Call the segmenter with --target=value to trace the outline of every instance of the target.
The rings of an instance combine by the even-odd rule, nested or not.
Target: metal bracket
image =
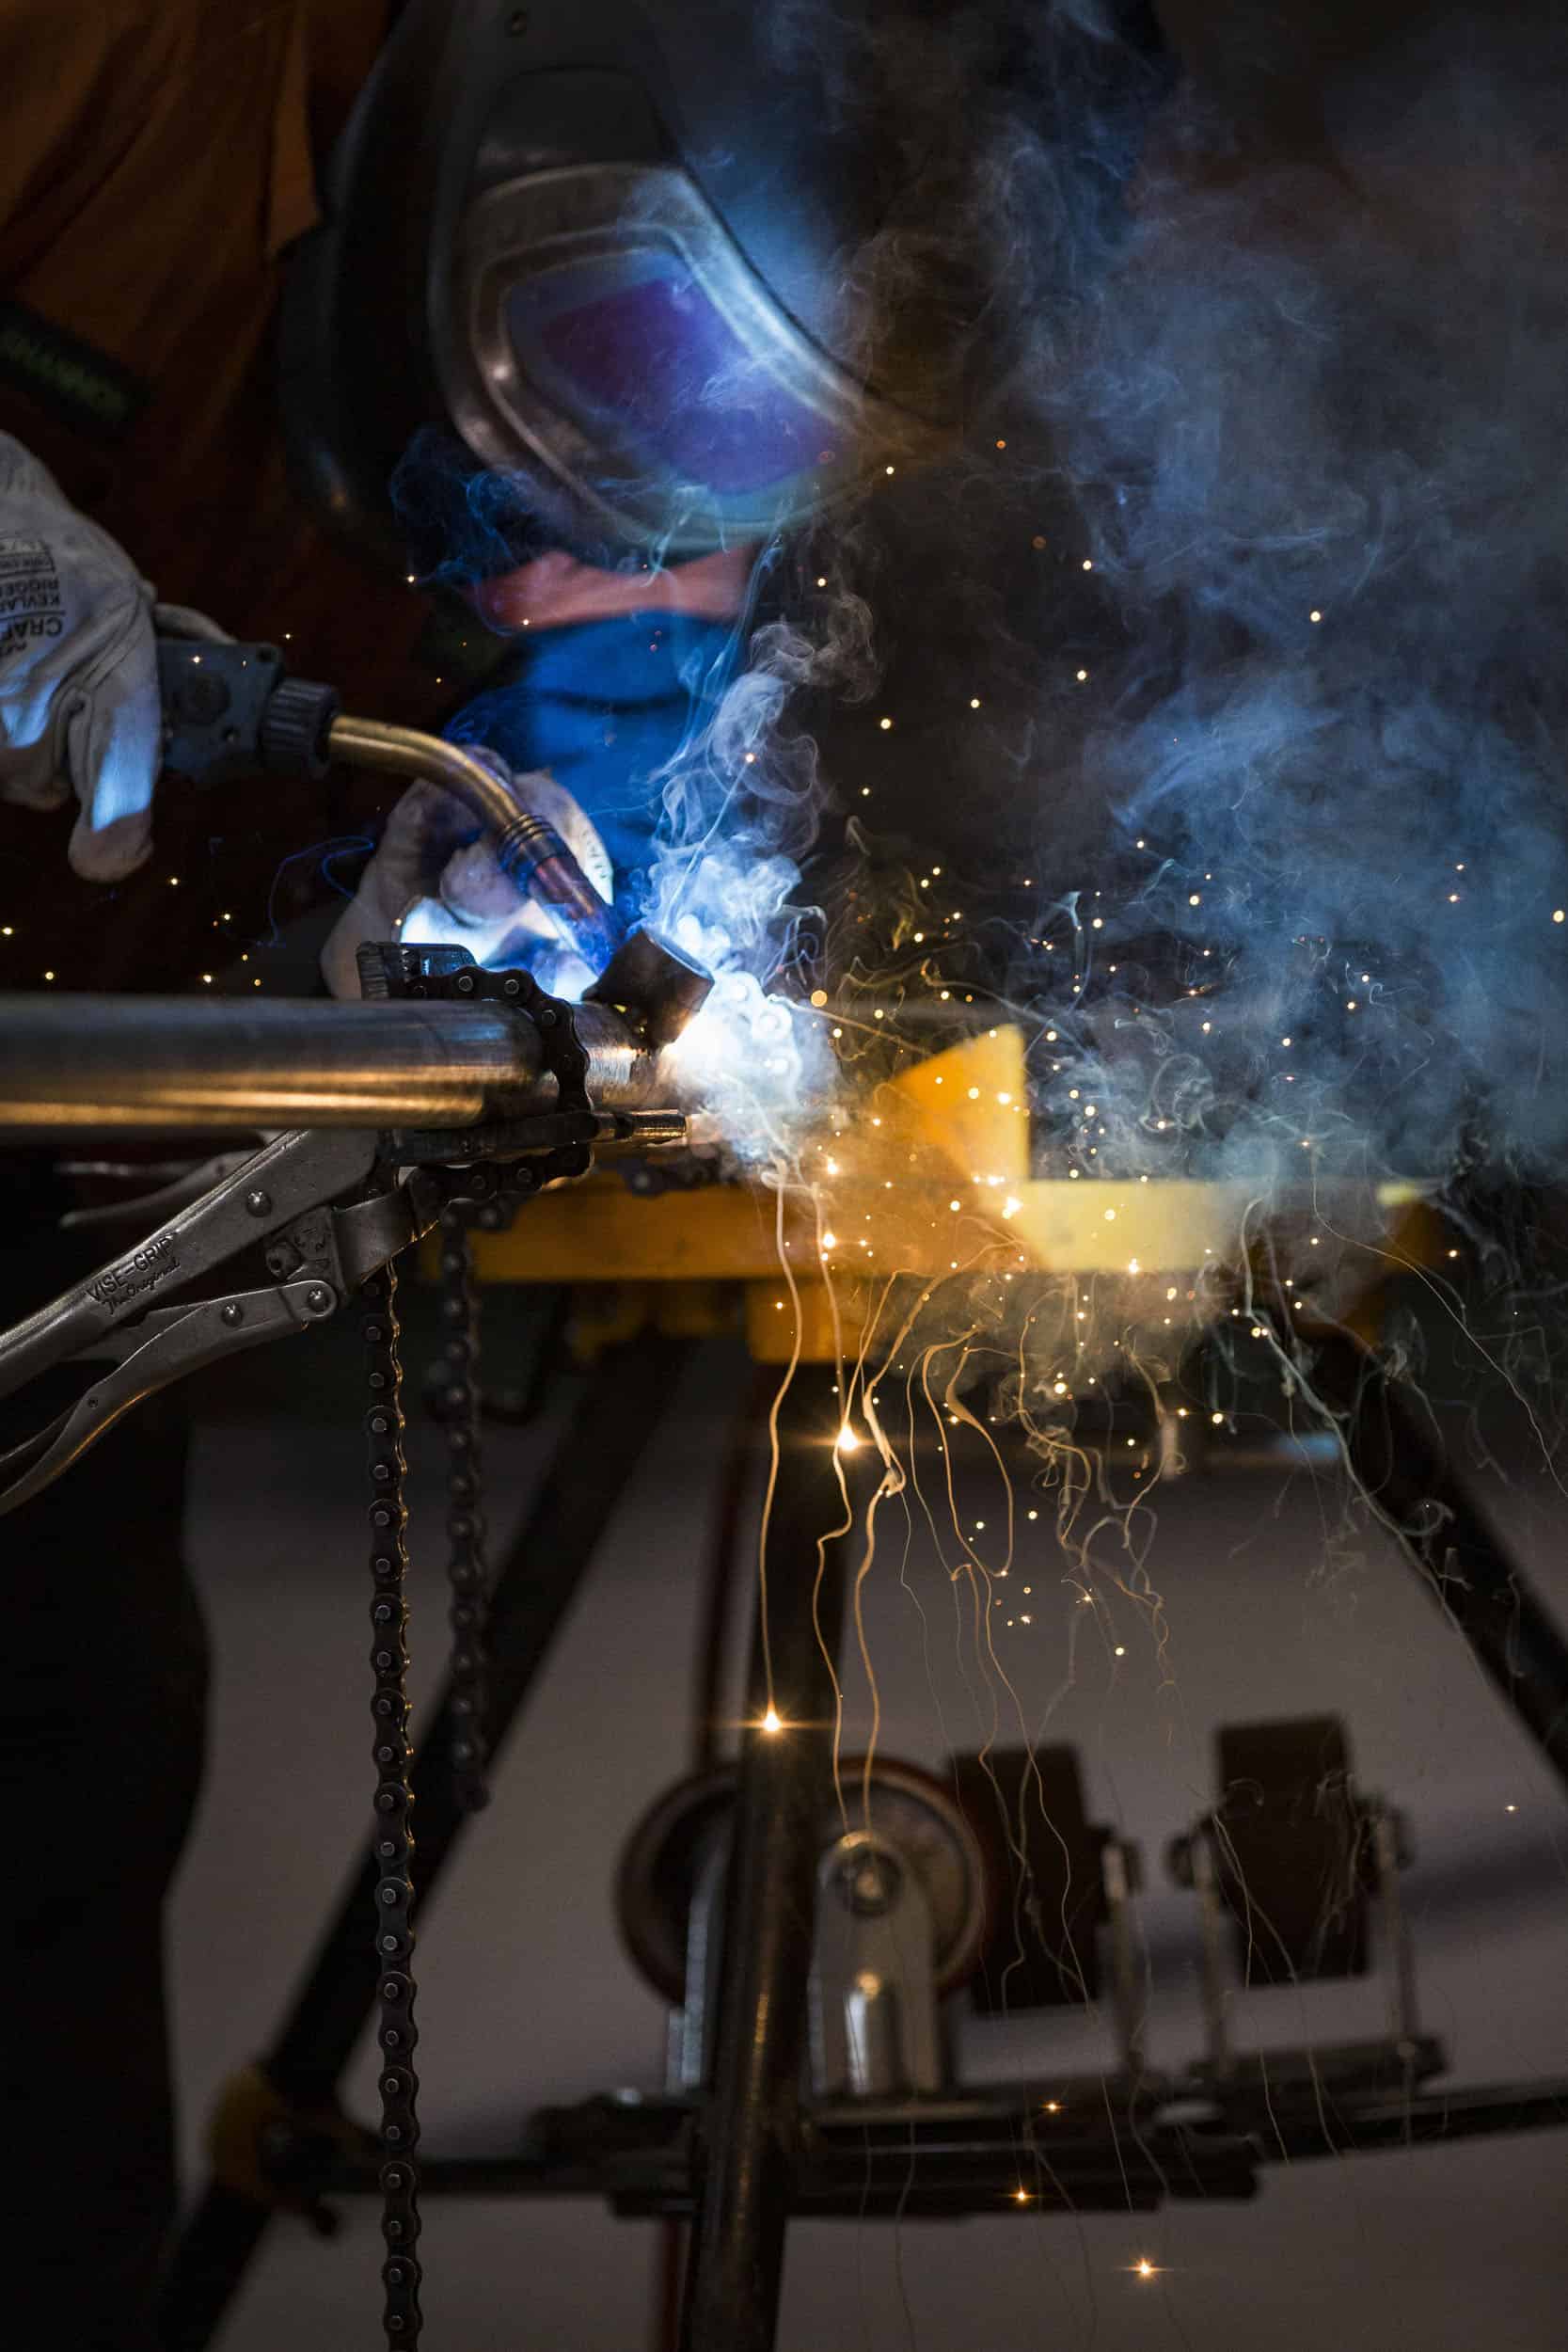
[[[1413,1950],[1398,1880],[1409,1858],[1409,1840],[1402,1817],[1377,1798],[1359,1798],[1356,1804],[1358,1830],[1366,1840],[1371,1862],[1368,1893],[1377,1925],[1377,1956],[1386,1974],[1391,2045],[1400,2067],[1410,2076],[1432,2070],[1433,2044],[1420,2034]],[[1196,1894],[1198,1907],[1199,1975],[1207,2043],[1203,2073],[1217,2087],[1237,2083],[1244,2061],[1232,2044],[1227,2012],[1233,1987],[1227,1958],[1232,1925],[1224,1892],[1220,1833],[1212,1815],[1173,1844],[1170,1853],[1171,1877]]]
[[[934,1928],[931,1907],[918,1877],[889,1840],[866,1832],[850,1832],[835,1840],[819,1861],[817,1926],[810,1989],[813,2092],[819,2098],[874,2098],[941,2090],[944,2075],[934,1964]]]
[[[892,1838],[873,1833],[849,1832],[826,1841],[817,1867],[819,1902],[809,1993],[812,2094],[819,2099],[880,2097],[904,2092],[936,2092],[944,2083],[946,2068],[936,1966],[937,1923],[923,1878]],[[715,2041],[730,1843],[727,1832],[716,1837],[700,1867],[688,1913],[683,2004],[670,2015],[667,2081],[672,2092],[692,2096],[705,2089]]]

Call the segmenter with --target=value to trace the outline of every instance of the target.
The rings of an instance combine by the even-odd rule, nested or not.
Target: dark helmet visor
[[[658,545],[672,554],[692,554],[766,535],[843,496],[873,469],[943,444],[934,428],[857,380],[806,334],[751,269],[688,176],[666,167],[576,167],[535,173],[488,191],[470,207],[459,230],[456,272],[437,287],[442,318],[435,345],[452,421],[473,454],[501,471],[551,480],[611,544]]]
[[[793,394],[717,310],[690,271],[674,257],[612,257],[552,271],[515,290],[508,302],[508,321],[515,357],[546,394],[629,451],[681,481],[722,499],[748,498],[790,485],[832,458],[824,418]]]

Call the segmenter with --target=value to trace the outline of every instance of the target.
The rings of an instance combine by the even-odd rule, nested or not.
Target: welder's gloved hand
[[[323,975],[333,996],[349,1000],[360,995],[356,951],[364,941],[397,941],[404,914],[420,900],[440,891],[449,866],[456,891],[463,869],[483,862],[483,848],[473,814],[451,795],[433,783],[419,781],[403,795],[388,816],[380,842],[364,871],[356,894],[329,936],[321,957]],[[511,890],[491,861],[483,882]]]
[[[68,849],[71,866],[90,882],[118,882],[150,854],[153,785],[161,763],[162,724],[152,617],[153,591],[115,540],[71,507],[48,470],[13,438],[0,433],[0,798],[43,810],[58,807],[74,792],[81,811]]]
[[[421,919],[412,936],[467,946],[479,962],[512,954],[527,961],[530,950],[555,937],[551,926],[499,867],[491,840],[465,804],[439,786],[420,780],[396,803],[355,898],[331,933],[322,955],[322,972],[333,995],[344,999],[360,994],[356,952],[362,942],[399,940],[406,918],[417,912]],[[514,788],[521,803],[557,827],[607,898],[611,884],[608,864],[567,794],[546,774],[516,776],[484,752],[467,746]]]

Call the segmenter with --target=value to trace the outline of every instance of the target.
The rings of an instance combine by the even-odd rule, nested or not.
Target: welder
[[[635,898],[653,835],[659,776],[736,662],[760,549],[951,448],[974,393],[972,320],[986,291],[924,265],[925,230],[958,199],[967,103],[1070,103],[1076,78],[1115,94],[1153,43],[1141,11],[1108,43],[1111,11],[867,6],[860,83],[793,12],[670,2],[510,8],[486,0],[292,0],[239,12],[216,0],[110,0],[39,11],[0,0],[6,60],[0,240],[0,988],[266,987],[278,922],[328,897],[388,813],[351,781],[227,788],[220,799],[162,787],[154,638],[159,600],[285,652],[380,718],[454,730],[567,786],[609,849],[618,892]],[[151,2281],[174,2198],[161,1914],[198,1786],[205,1666],[199,1616],[181,1559],[184,1437],[175,1402],[143,1414],[11,1523],[4,1725],[8,1872],[3,2005],[8,2137],[21,2160],[8,2211],[9,2284],[38,2346],[151,2344]],[[419,787],[363,870],[326,973],[347,988],[353,938],[383,930],[444,877],[473,828]],[[71,1275],[54,1153],[5,1165],[8,1322]]]

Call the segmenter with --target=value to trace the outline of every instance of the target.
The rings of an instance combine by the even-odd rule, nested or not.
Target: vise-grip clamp
[[[73,1406],[0,1456],[0,1512],[9,1511],[49,1485],[130,1408],[170,1383],[235,1353],[328,1318],[356,1285],[430,1227],[440,1203],[427,1178],[378,1170],[378,1137],[366,1133],[325,1131],[282,1135],[126,1252],[0,1337],[0,1394],[9,1394],[48,1370],[77,1360],[103,1366]],[[159,1303],[259,1242],[288,1252],[292,1275],[262,1287],[235,1286],[182,1305]]]
[[[599,1112],[587,1093],[588,1056],[577,1037],[574,1006],[546,996],[529,974],[483,972],[461,948],[394,946],[362,948],[369,995],[494,995],[537,1028],[545,1069],[555,1078],[555,1102],[535,1115],[455,1130],[320,1130],[284,1133],[239,1163],[227,1162],[217,1182],[92,1275],[0,1337],[0,1398],[68,1362],[102,1367],[73,1405],[0,1455],[0,1515],[52,1483],[130,1408],[165,1387],[228,1356],[327,1319],[370,1277],[430,1230],[445,1208],[469,1206],[484,1224],[504,1225],[518,1203],[546,1184],[587,1174],[595,1145],[616,1143],[646,1149],[684,1142],[685,1119],[673,1112]],[[179,1304],[172,1297],[249,1253],[260,1255],[271,1282],[231,1284]],[[706,977],[670,959],[682,986]]]

